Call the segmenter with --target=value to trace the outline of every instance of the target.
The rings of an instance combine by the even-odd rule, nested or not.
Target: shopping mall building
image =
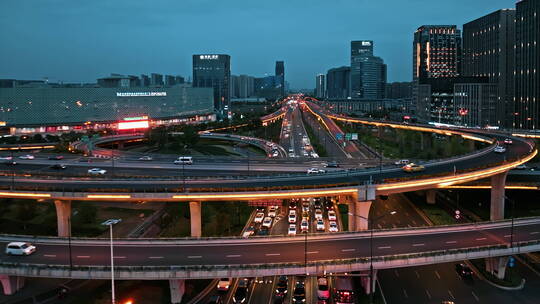
[[[9,134],[14,135],[38,133],[50,134],[91,129],[122,129],[130,124],[125,122],[147,120],[148,125],[153,126],[169,124],[197,123],[215,120],[213,88],[194,88],[186,84],[140,86],[132,85],[120,79],[112,85],[94,84],[53,84],[41,81],[0,80],[0,134],[4,135]],[[131,124],[135,127],[137,123]]]

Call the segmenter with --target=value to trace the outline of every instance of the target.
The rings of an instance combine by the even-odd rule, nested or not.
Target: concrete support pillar
[[[508,262],[508,257],[497,257],[493,258],[487,258],[485,259],[486,267],[486,271],[490,273],[498,278],[502,280],[505,276],[506,266]]]
[[[370,271],[364,272],[362,272],[362,274],[366,274],[365,276],[361,276],[361,283],[362,287],[364,290],[365,294],[369,295],[371,293],[376,291],[377,271],[375,268],[373,271],[373,282],[371,279]]]
[[[170,281],[169,279],[170,291],[171,303],[175,304],[183,302],[182,301],[182,300],[185,290],[185,280],[181,279],[171,279]]]
[[[19,290],[24,287],[25,278],[16,276],[0,275],[0,279],[3,290],[4,295],[12,295]]]
[[[426,202],[429,204],[436,204],[436,197],[437,193],[436,190],[432,189],[426,191]]]
[[[351,200],[348,205],[349,207],[349,212],[348,219],[349,223],[348,225],[349,231],[362,231],[369,229],[368,223],[369,225],[368,217],[369,219],[369,214],[372,202],[370,201],[364,201],[360,202],[355,200]]]
[[[67,237],[71,235],[71,213],[72,215],[71,206],[71,201],[67,200],[55,200],[54,203],[55,203],[57,218],[57,228],[59,237]]]
[[[504,219],[505,194],[505,186],[506,178],[508,171],[499,174],[491,177],[491,199],[490,220],[500,220]]]
[[[190,218],[191,236],[194,237],[201,237],[202,235],[201,212],[201,202],[197,202],[195,201],[193,202],[189,202],[190,210]]]

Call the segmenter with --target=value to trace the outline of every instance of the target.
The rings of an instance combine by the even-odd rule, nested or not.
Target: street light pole
[[[113,239],[113,225],[118,223],[121,222],[121,219],[110,219],[100,224],[104,225],[109,226],[110,234],[110,254],[111,276],[111,302],[112,304],[116,304],[115,290],[114,275],[114,260]]]
[[[510,201],[512,205],[511,214],[511,225],[510,242],[510,247],[513,248],[514,229],[514,215],[515,205],[515,201],[511,199],[506,196],[505,197],[506,199]]]

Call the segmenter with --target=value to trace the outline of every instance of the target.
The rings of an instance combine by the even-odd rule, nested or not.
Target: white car
[[[277,213],[276,208],[274,207],[270,207],[268,212],[268,216],[271,217],[275,217]]]
[[[502,146],[497,146],[496,148],[495,146],[494,152],[497,153],[504,153],[506,152],[506,148]]]
[[[288,235],[291,236],[295,236],[296,234],[296,225],[294,224],[290,224],[292,225],[289,225],[288,231]]]
[[[97,168],[93,168],[88,170],[88,174],[97,175],[104,175],[107,171],[103,169]]]
[[[316,168],[311,168],[307,170],[307,174],[316,174],[325,173],[326,171],[322,169]]]
[[[315,218],[318,220],[322,220],[323,216],[323,214],[321,210],[322,209],[315,209]]]
[[[154,159],[150,156],[143,156],[141,157],[137,160],[146,161],[151,161]]]
[[[317,231],[324,231],[325,227],[324,222],[322,220],[318,220],[316,224],[316,227]]]
[[[5,252],[8,255],[30,255],[36,251],[36,247],[33,245],[29,243],[23,242],[11,242],[7,244]]]
[[[407,159],[402,159],[397,161],[393,164],[400,166],[408,165],[411,162]]]
[[[296,215],[296,210],[292,209],[289,210],[289,215]]]
[[[329,280],[325,277],[319,277],[317,280],[317,296],[319,300],[328,300],[330,297],[330,291],[328,281]]]
[[[505,144],[510,145],[513,143],[512,139],[508,138],[507,137],[504,141]]]
[[[33,160],[35,157],[32,155],[29,154],[25,155],[19,156],[19,159],[28,160]]]
[[[231,281],[231,279],[229,278],[221,278],[218,283],[217,286],[217,290],[220,291],[228,291],[230,287]]]
[[[296,223],[296,214],[289,214],[288,218],[288,222],[292,224],[295,223]]]
[[[0,157],[0,160],[10,160],[14,159],[10,156],[6,156],[8,157]]]
[[[329,210],[328,213],[328,219],[331,221],[336,221],[336,215],[335,211],[331,210]]]
[[[331,221],[329,224],[329,232],[338,232],[338,230],[337,223],[335,221]]]
[[[257,213],[254,219],[254,222],[257,223],[262,223],[265,216],[264,217],[264,213],[260,212],[258,213]]]
[[[307,219],[303,219],[300,226],[302,232],[308,232],[309,228],[309,225]]]
[[[273,219],[270,217],[265,217],[262,224],[263,227],[270,228],[272,225]]]

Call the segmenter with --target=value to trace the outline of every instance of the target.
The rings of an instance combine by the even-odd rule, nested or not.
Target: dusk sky
[[[411,81],[412,35],[417,27],[424,24],[456,24],[460,27],[465,23],[501,8],[514,8],[516,2],[512,0],[302,0],[159,0],[145,1],[123,0],[95,0],[91,1],[51,0],[44,1],[2,0],[0,4],[0,78],[37,79],[47,77],[52,81],[77,82],[94,82],[96,78],[113,73],[140,75],[153,72],[191,77],[192,53],[222,53],[231,55],[232,73],[258,76],[274,73],[275,60],[285,60],[286,78],[292,88],[314,88],[316,74],[325,73],[330,68],[349,64],[350,40],[374,40],[376,55],[382,57],[388,65],[388,81]]]

